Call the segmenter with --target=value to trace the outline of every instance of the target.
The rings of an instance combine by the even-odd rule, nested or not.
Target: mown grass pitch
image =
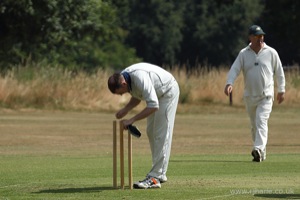
[[[25,199],[300,199],[300,193],[300,136],[299,109],[279,108],[275,107],[269,122],[270,131],[267,160],[261,163],[251,163],[251,140],[248,119],[242,108],[234,108],[229,112],[206,111],[198,114],[178,114],[176,121],[171,157],[168,174],[169,181],[163,184],[160,190],[112,190],[112,122],[114,115],[110,113],[65,112],[52,111],[0,111],[0,200]],[[133,170],[134,182],[143,178],[151,167],[150,154],[146,133],[139,139],[133,137]],[[145,133],[145,121],[140,121],[137,125],[141,131]]]

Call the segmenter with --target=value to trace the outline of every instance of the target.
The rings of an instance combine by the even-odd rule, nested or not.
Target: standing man
[[[276,50],[267,45],[264,41],[265,32],[257,25],[252,25],[249,29],[249,36],[250,44],[240,51],[229,72],[226,85],[224,91],[227,96],[232,92],[234,82],[241,71],[243,72],[244,82],[244,98],[246,109],[250,119],[253,144],[253,149],[251,153],[255,162],[260,162],[266,159],[266,148],[268,136],[268,120],[271,112],[274,99],[274,76],[276,76],[277,84],[277,103],[282,103],[285,97],[285,76],[279,56]]]
[[[149,140],[152,157],[152,168],[146,176],[144,180],[134,183],[133,187],[138,189],[157,188],[161,188],[161,183],[168,181],[166,176],[170,155],[174,124],[180,91],[177,83],[174,77],[167,71],[155,65],[144,63],[138,63],[128,67],[119,73],[114,73],[108,80],[108,89],[114,94],[121,95],[125,93],[130,93],[132,96],[127,105],[116,113],[116,118],[120,119],[126,116],[128,112],[138,105],[142,100],[146,101],[146,107],[140,112],[129,119],[121,120],[125,129],[136,121],[147,118],[147,135]]]

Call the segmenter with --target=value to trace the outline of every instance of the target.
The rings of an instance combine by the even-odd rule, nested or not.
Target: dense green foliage
[[[300,51],[299,47],[300,43],[300,31],[299,27],[300,21],[300,11],[299,13],[300,5],[300,1],[294,0],[278,0],[274,1],[270,0],[267,0],[265,10],[261,18],[259,23],[263,26],[266,33],[266,42],[271,44],[278,52],[281,58],[282,62],[286,65],[292,65],[300,63]]]
[[[250,25],[256,23],[260,24],[267,33],[266,42],[278,51],[284,64],[292,64],[300,62],[299,42],[297,25],[300,19],[299,9],[300,3],[296,0],[279,0],[275,1],[269,0],[225,0],[194,0],[178,1],[150,0],[141,2],[137,0],[37,0],[1,0],[0,5],[0,69],[16,65],[26,65],[31,62],[63,66],[71,69],[78,68],[90,70],[100,67],[104,68],[111,67],[119,69],[129,64],[142,60],[156,64],[171,67],[175,65],[190,67],[230,65],[240,49],[247,44],[247,30]]]
[[[231,63],[234,58],[240,49],[245,46],[247,39],[247,30],[250,24],[254,23],[255,18],[259,16],[263,8],[259,0],[255,0],[251,1],[247,0],[241,0],[237,1],[233,0],[229,1],[225,1],[219,0],[220,1],[202,0],[200,5],[197,0],[186,0],[187,5],[185,19],[184,39],[182,45],[182,50],[179,56],[181,63],[190,62],[192,66],[196,63],[201,64],[217,66]]]
[[[238,52],[240,47],[244,45],[245,35],[247,28],[253,21],[257,17],[261,14],[263,7],[258,0],[250,1],[246,0],[238,1],[215,1],[205,0],[199,1],[195,0],[179,1],[162,1],[160,0],[148,1],[141,3],[137,0],[113,0],[118,9],[122,27],[130,33],[127,38],[127,43],[131,46],[135,47],[138,55],[146,60],[160,65],[165,64],[169,65],[180,64],[180,63],[195,66],[195,64],[207,64],[217,66],[232,61],[233,56]],[[235,41],[229,36],[236,36]]]
[[[96,0],[89,0],[85,1],[77,0],[22,0],[18,1],[10,0],[3,0],[0,8],[1,14],[0,23],[1,27],[0,52],[0,58],[2,65],[7,64],[16,64],[20,63],[24,65],[30,61],[39,62],[43,61],[47,63],[60,64],[71,67],[77,66],[87,68],[94,67],[98,65],[105,66],[118,65],[120,66],[132,62],[135,57],[135,53],[133,49],[128,48],[121,43],[125,35],[119,28],[116,23],[116,14],[114,9],[107,2]],[[122,58],[123,64],[116,58],[117,56]]]
[[[183,36],[182,29],[184,29],[183,20],[186,2],[184,1],[164,1],[160,0],[146,1],[142,3],[138,0],[112,0],[118,9],[118,14],[120,17],[120,23],[123,29],[129,32],[126,42],[131,46],[135,47],[138,55],[146,61],[158,64],[165,64],[174,65],[177,61],[176,57],[178,53],[180,53]]]

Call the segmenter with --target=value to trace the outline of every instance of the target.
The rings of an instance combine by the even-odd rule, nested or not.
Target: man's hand
[[[231,93],[233,89],[232,85],[228,84],[225,86],[224,92],[227,96]]]
[[[125,120],[121,120],[121,121],[123,125],[124,130],[128,130],[128,126],[132,124],[134,121],[132,119],[126,120],[128,119],[123,119]]]
[[[277,100],[278,104],[280,104],[284,101],[285,97],[285,93],[278,93],[277,96]]]
[[[124,108],[120,110],[115,114],[115,115],[117,119],[120,119],[127,115],[128,111]]]

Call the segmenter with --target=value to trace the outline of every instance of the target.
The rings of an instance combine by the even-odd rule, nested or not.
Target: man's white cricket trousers
[[[159,98],[159,109],[157,111],[147,118],[147,133],[150,145],[152,156],[152,168],[148,174],[150,176],[160,179],[166,179],[166,175],[170,156],[173,133],[175,118],[179,96],[180,90],[179,92],[179,87],[176,81],[174,80],[171,85],[169,91],[165,93],[162,97]]]
[[[262,95],[262,96],[253,97],[249,97],[249,96],[244,97],[246,108],[247,111],[250,119],[253,144],[253,150],[261,150],[263,160],[264,159],[266,158],[266,147],[268,139],[268,119],[269,119],[273,104],[273,98],[269,96]]]

